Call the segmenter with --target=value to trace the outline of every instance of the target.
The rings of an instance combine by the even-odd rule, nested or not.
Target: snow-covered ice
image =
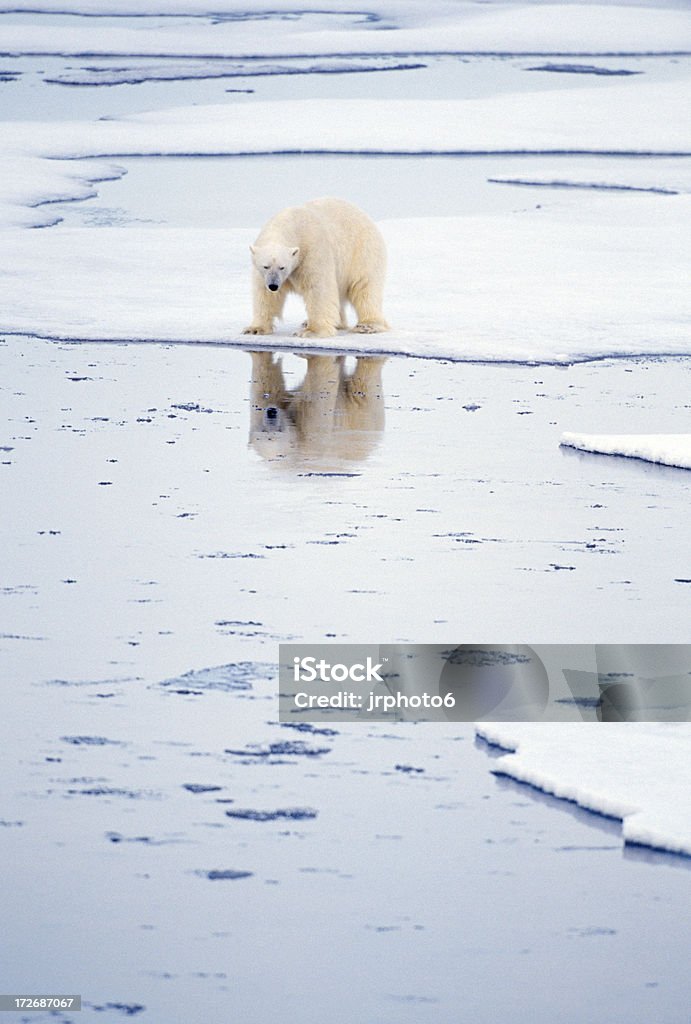
[[[689,725],[683,724],[605,723],[601,725],[562,723],[548,727],[541,723],[483,723],[476,726],[477,733],[488,742],[515,751],[498,759],[493,770],[590,810],[623,820],[622,835],[626,843],[647,845],[691,856],[691,759],[689,755]]]
[[[151,19],[156,24],[131,27],[109,26],[106,36],[98,21],[55,26],[27,21],[0,25],[0,53],[90,55],[104,54],[229,57],[283,55],[376,53],[415,54],[433,52],[520,54],[559,54],[689,52],[691,34],[684,10],[635,6],[572,4],[509,5],[481,10],[474,3],[410,3],[397,1],[377,5],[376,15],[343,10],[341,4],[320,4],[320,10],[304,10],[299,16],[267,18],[262,11],[254,17],[245,5],[222,5],[230,16],[200,21],[189,18],[181,31],[177,18]],[[99,15],[119,11],[142,15],[130,5],[98,5]],[[297,4],[284,2],[271,8],[294,15]],[[80,4],[59,7],[60,12],[84,9]],[[180,9],[183,15],[191,10],[187,5]]]
[[[601,454],[623,456],[680,468],[691,469],[691,434],[606,435],[598,435],[567,432],[562,435],[561,444],[569,447]]]
[[[686,318],[688,294],[684,257],[689,235],[678,231],[677,199],[687,203],[687,197],[619,196],[605,203],[593,193],[577,224],[557,212],[529,209],[519,217],[413,219],[381,223],[391,257],[385,306],[393,330],[374,339],[380,351],[463,359],[545,362],[567,362],[616,354],[689,354],[691,347]],[[7,268],[2,273],[5,304],[0,313],[1,331],[70,340],[156,340],[247,344],[241,333],[251,317],[249,245],[257,230],[203,230],[131,226],[122,232],[107,228],[66,228],[47,232],[6,231]],[[258,339],[260,346],[296,348],[310,344],[292,336],[305,314],[297,298],[287,306],[285,322],[273,338]],[[323,346],[338,351],[363,344],[360,336],[341,333]],[[450,252],[455,258],[440,261],[439,254]]]

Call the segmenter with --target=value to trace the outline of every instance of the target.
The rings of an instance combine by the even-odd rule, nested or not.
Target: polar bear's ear
[[[300,250],[299,247],[292,248],[291,255],[295,259],[298,255]]]
[[[253,256],[255,255],[255,247],[254,245],[250,245],[249,247],[250,251]]]

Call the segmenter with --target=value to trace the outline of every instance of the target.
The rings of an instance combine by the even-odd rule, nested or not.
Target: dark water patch
[[[296,475],[299,477],[315,477],[338,478],[344,478],[359,477],[363,475],[361,473],[347,472],[330,472],[309,471],[305,472],[301,472]]]
[[[194,872],[198,876],[214,881],[219,880],[236,880],[244,878],[252,877],[254,873],[249,871],[230,869],[217,869],[207,870],[201,869]]]
[[[262,559],[267,557],[261,554],[250,552],[234,552],[216,551],[218,552],[196,554],[196,557],[200,559]]]
[[[250,620],[217,620],[213,625],[220,627],[262,627],[263,623]]]
[[[172,404],[171,408],[184,411],[206,413],[213,413],[217,411],[211,408],[204,407],[195,402],[190,402],[186,403]]]
[[[668,195],[678,195],[679,191],[674,189],[655,186],[637,186],[613,183],[595,182],[579,182],[561,179],[547,180],[515,178],[501,178],[491,177],[486,179],[490,183],[495,183],[526,187],[539,187],[559,189],[566,189],[646,193]],[[525,415],[529,413],[523,412],[518,414]]]
[[[455,543],[469,545],[478,545],[483,542],[468,532],[447,532],[449,531],[441,533],[433,533],[432,537],[440,539],[450,539]]]
[[[301,732],[317,735],[333,736],[338,735],[338,731],[330,728],[320,728],[308,722],[302,722],[298,723],[280,723],[281,728],[289,728]]]
[[[182,840],[168,839],[155,839],[150,836],[126,836],[120,833],[113,831],[105,832],[105,838],[113,844],[128,843],[133,843],[154,846],[166,845],[178,842]]]
[[[183,788],[192,793],[197,794],[220,791],[224,787],[212,784],[188,783],[183,785]]]
[[[104,1004],[82,1004],[97,1012],[109,1012],[113,1011],[121,1014],[125,1016],[133,1016],[147,1009],[144,1005],[135,1003],[129,1004],[117,1002],[107,1002]]]
[[[75,687],[101,687],[121,685],[121,684],[140,681],[140,677],[124,677],[120,678],[99,680],[79,680],[51,679],[46,681],[43,685],[50,686]]]
[[[465,649],[461,647],[441,653],[441,658],[449,664],[473,667],[491,667],[502,665],[529,664],[532,660],[530,656],[517,652],[506,651],[501,649],[487,649],[473,648]]]
[[[252,690],[254,683],[275,679],[276,669],[273,664],[256,662],[238,662],[226,665],[197,670],[192,670],[179,676],[163,681],[157,685],[172,693],[201,695],[204,691],[245,692]]]
[[[122,741],[111,740],[100,736],[62,736],[61,741],[77,746],[123,746],[126,744]]]
[[[265,759],[288,756],[317,757],[330,752],[332,748],[322,747],[313,747],[301,740],[292,741],[275,742],[259,748],[255,745],[240,749],[225,749],[225,753],[244,758],[258,758]]]
[[[411,765],[401,764],[395,764],[395,770],[407,774],[416,774],[424,773],[425,769],[424,768],[416,767]]]
[[[292,22],[299,22],[303,19],[309,20],[310,16],[317,15],[335,17],[345,20],[352,26],[377,24],[378,30],[385,26],[381,15],[370,11],[354,10],[345,10],[341,11],[306,8],[293,10],[268,10],[264,9],[229,12],[215,12],[207,14],[198,14],[197,17],[208,18],[212,26],[229,22],[266,21],[279,22],[283,21]],[[390,24],[385,27],[392,28],[395,26]],[[185,13],[184,17],[193,16]],[[168,15],[172,17],[183,15]]]
[[[626,76],[642,74],[644,72],[627,69],[617,69],[602,67],[595,65],[564,63],[547,63],[545,64],[526,68],[527,71],[534,71],[563,73],[590,74],[604,76]]]
[[[159,795],[149,791],[137,791],[105,786],[98,786],[84,789],[70,789],[66,790],[67,796],[78,795],[101,797],[120,797],[133,800],[157,798]]]
[[[12,821],[8,820],[0,819],[0,827],[7,828],[17,827],[21,827],[25,824],[23,821],[19,820]]]
[[[288,65],[277,65],[265,67],[260,70],[245,70],[225,77],[266,77],[300,75],[330,75],[362,73],[368,73],[425,69],[427,65],[420,62],[415,63],[394,63],[382,66],[359,64],[328,66],[324,64],[315,64],[302,67],[292,67]]]
[[[318,816],[318,812],[311,808],[286,808],[273,810],[240,809],[228,810],[225,812],[226,816],[237,819],[261,822],[265,822],[281,820],[302,820],[313,819]]]
[[[34,641],[42,641],[46,639],[45,637],[19,634],[4,633],[0,633],[0,640],[11,640]]]
[[[218,620],[213,625],[225,636],[238,636],[246,638],[267,637],[266,631],[261,628],[262,623],[244,622],[237,622],[230,620]]]

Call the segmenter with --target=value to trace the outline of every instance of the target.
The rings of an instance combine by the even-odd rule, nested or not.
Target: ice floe
[[[609,355],[690,353],[691,349],[686,321],[685,237],[677,228],[689,201],[687,196],[593,196],[593,205],[576,220],[540,209],[527,210],[519,217],[422,218],[381,223],[391,258],[384,306],[393,330],[374,338],[379,351],[461,359],[567,363]],[[133,227],[125,228],[62,228],[38,232],[6,231],[6,268],[3,272],[4,307],[0,313],[0,331],[74,340],[209,342],[247,346],[242,331],[251,313],[249,245],[255,237],[254,230],[209,230]],[[258,346],[298,349],[310,343],[292,336],[305,314],[296,298],[277,334],[256,340]],[[342,332],[323,346],[340,350],[361,346],[362,338]]]
[[[561,445],[599,454],[620,456],[642,460],[685,469],[691,469],[691,434],[652,434],[626,435],[588,434],[567,432],[562,435]]]
[[[610,723],[595,725],[564,723],[546,726],[540,723],[522,724],[484,723],[475,729],[484,740],[514,752],[497,759],[493,770],[601,814],[622,819],[622,835],[627,844],[645,845],[691,856],[691,733],[687,724]]]

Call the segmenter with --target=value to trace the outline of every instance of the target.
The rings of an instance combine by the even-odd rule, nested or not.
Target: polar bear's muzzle
[[[277,273],[272,273],[266,276],[266,285],[269,290],[273,292],[278,291],[282,283],[281,276]]]

